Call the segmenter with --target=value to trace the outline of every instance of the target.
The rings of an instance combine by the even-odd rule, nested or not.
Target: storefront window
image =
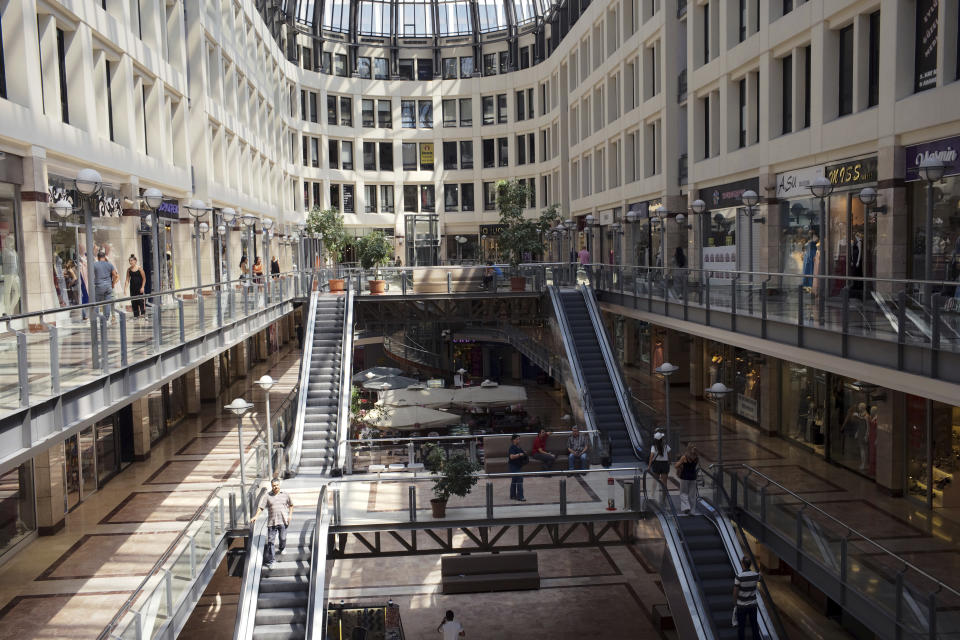
[[[933,228],[933,258],[931,279],[960,282],[960,176],[950,176],[935,184],[933,190],[934,197]],[[910,184],[909,193],[912,215],[912,277],[922,279],[924,275],[925,243],[925,226],[927,202],[927,186],[925,182],[915,182]],[[960,287],[947,287],[940,294],[949,297],[957,297]]]
[[[725,271],[733,271],[737,269],[737,255],[736,228],[737,214],[738,208],[728,208],[711,211],[709,216],[705,216],[704,244],[702,251],[703,268],[709,271],[711,280],[722,280],[726,279]]]
[[[856,192],[834,193],[829,199],[828,208],[828,239],[829,247],[827,275],[863,277],[865,273],[865,265],[869,263],[868,255],[872,258],[876,233],[870,230],[871,245],[868,253],[865,241],[865,210]],[[829,285],[829,296],[839,296],[846,283],[842,278],[832,278]],[[852,297],[859,297],[863,289],[861,282],[851,281],[849,285]],[[870,267],[869,272],[874,273],[874,269]]]
[[[26,462],[0,476],[0,556],[11,547],[36,528],[36,516],[34,506],[34,490],[32,462]]]
[[[826,405],[826,375],[812,368],[782,361],[780,371],[781,397],[780,435],[813,448],[818,454],[823,455],[825,438],[823,409]]]
[[[928,498],[928,491],[932,493],[931,499],[934,507],[954,508],[960,505],[960,490],[954,480],[960,454],[960,407],[933,401],[928,403],[924,398],[906,395],[907,429],[907,493],[924,501]],[[931,446],[932,460],[927,460],[927,438],[926,415],[928,406],[932,412],[932,433]],[[928,470],[928,464],[933,468]]]
[[[761,391],[761,374],[765,360],[764,356],[742,349],[735,349],[735,376],[734,380],[735,404],[735,411],[738,416],[755,423],[759,423],[760,415]]]
[[[814,197],[793,199],[781,202],[781,269],[782,273],[810,275],[816,273],[816,261],[819,239],[819,203]],[[812,286],[812,278],[803,280],[803,286]]]
[[[17,222],[18,216],[16,192],[14,185],[0,182],[0,315],[13,315],[19,313],[21,308],[22,285],[19,250]]]

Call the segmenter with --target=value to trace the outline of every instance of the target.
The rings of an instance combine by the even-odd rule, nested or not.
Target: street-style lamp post
[[[754,241],[753,228],[755,208],[759,201],[759,196],[754,190],[746,190],[741,196],[742,204],[747,208],[748,226],[748,250],[749,280],[752,284],[753,279],[754,263],[754,254],[753,256]]]
[[[208,210],[208,208],[201,200],[193,199],[188,202],[185,206],[189,214],[194,220],[194,242],[195,256],[196,294],[198,302],[197,306],[199,323],[202,329],[204,322],[204,304],[201,287],[202,281],[200,238],[201,238],[201,220]]]
[[[268,455],[268,473],[271,480],[274,478],[274,471],[273,458],[274,452],[272,426],[271,424],[270,391],[275,383],[271,376],[265,374],[254,383],[264,391],[265,399],[266,428]]]
[[[864,234],[861,260],[865,266],[867,263],[866,259],[867,249],[870,245],[869,240],[870,215],[881,213],[885,214],[887,210],[885,205],[877,206],[878,194],[876,190],[872,187],[865,187],[859,192],[858,196],[865,208]],[[866,300],[868,296],[868,281],[865,280],[863,290],[863,299]],[[863,271],[864,276],[868,275],[866,267]],[[876,277],[875,269],[872,277]],[[874,255],[877,249],[874,248]]]
[[[153,339],[155,345],[159,345],[161,340],[161,323],[162,319],[161,308],[162,302],[160,278],[160,261],[159,214],[159,209],[163,202],[163,193],[157,188],[147,188],[143,193],[143,200],[150,210],[151,246],[151,287],[153,311],[152,318]]]
[[[812,195],[819,200],[820,207],[818,223],[819,250],[820,254],[819,265],[820,276],[818,286],[819,298],[818,302],[819,324],[823,325],[825,321],[826,304],[826,295],[829,288],[826,279],[826,246],[827,248],[825,201],[831,194],[834,188],[832,183],[827,177],[816,177],[809,186]]]
[[[718,460],[717,462],[722,479],[723,464],[723,428],[722,421],[723,403],[724,399],[732,390],[721,382],[718,381],[705,390],[707,395],[713,398],[717,404],[718,447]]]
[[[670,383],[669,379],[672,374],[679,370],[679,367],[669,362],[664,362],[654,370],[663,377],[665,385],[665,412],[666,432],[667,444],[676,450],[678,448],[672,439],[671,434],[670,394]]]
[[[87,282],[88,298],[90,302],[100,302],[96,299],[95,268],[96,253],[94,249],[93,226],[93,210],[92,199],[101,192],[103,183],[101,175],[95,169],[83,169],[78,172],[75,182],[76,189],[83,197],[85,225],[85,234],[87,261]],[[97,320],[99,313],[99,307],[93,307],[89,313],[91,330],[92,359],[94,368],[99,368]]]
[[[255,215],[247,213],[241,216],[241,221],[247,230],[247,237],[246,241],[247,247],[247,263],[248,273],[247,278],[249,284],[252,280],[254,256],[256,252],[254,240],[255,232],[255,226],[258,219]]]
[[[238,436],[240,460],[240,476],[241,490],[245,523],[249,523],[249,511],[247,501],[246,483],[244,461],[244,454],[245,450],[242,432],[242,426],[243,416],[255,406],[241,398],[236,398],[229,404],[223,407],[236,415],[238,419]]]
[[[272,251],[271,242],[273,237],[272,230],[274,222],[271,218],[263,218],[261,222],[261,227],[263,232],[264,252],[264,282],[265,300],[269,301],[271,292],[270,275],[270,267],[272,259]]]
[[[939,158],[929,155],[919,165],[919,174],[927,182],[927,190],[924,245],[925,249],[924,268],[923,302],[927,306],[932,318],[933,307],[932,302],[932,286],[931,281],[933,277],[933,235],[934,191],[934,184],[943,178],[946,171],[946,165]]]
[[[230,207],[226,207],[221,210],[221,218],[226,228],[226,234],[224,234],[225,254],[226,267],[224,271],[224,279],[228,284],[230,281],[231,249],[230,234],[237,216],[236,211]]]

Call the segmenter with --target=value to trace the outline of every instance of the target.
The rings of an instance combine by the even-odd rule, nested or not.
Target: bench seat
[[[540,581],[537,553],[533,552],[511,552],[494,554],[473,554],[441,557],[441,570],[442,594],[540,589]]]

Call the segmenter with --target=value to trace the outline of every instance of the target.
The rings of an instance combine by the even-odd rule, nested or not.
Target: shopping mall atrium
[[[183,638],[308,639],[565,638],[957,638],[960,615],[960,2],[931,0],[0,0],[0,640],[73,638],[145,640]]]

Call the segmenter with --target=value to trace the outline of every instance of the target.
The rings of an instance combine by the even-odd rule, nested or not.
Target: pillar
[[[65,492],[63,442],[61,441],[34,457],[34,475],[37,509],[37,524],[38,534],[42,536],[52,535],[64,528],[64,490]]]
[[[759,367],[760,375],[760,403],[758,421],[760,429],[772,436],[777,434],[778,430],[780,411],[780,371],[779,360],[768,356],[764,365]]]
[[[197,415],[200,411],[200,399],[197,376],[198,369],[196,368],[183,374],[182,378],[184,385],[184,402],[187,414],[192,415]]]
[[[235,380],[246,376],[246,341],[242,341],[230,349],[231,378]]]
[[[906,413],[906,398],[904,392],[888,391],[892,398],[892,402],[885,404],[892,405],[892,410],[885,411],[878,416],[876,442],[876,471],[875,480],[878,486],[891,495],[898,496],[902,495],[905,470],[905,448],[902,444],[906,441],[905,434],[906,426],[903,417]]]
[[[267,358],[268,349],[267,348],[267,339],[268,329],[257,332],[255,337],[256,343],[255,357],[257,361],[265,361]]]
[[[700,337],[693,337],[689,349],[690,359],[689,365],[690,371],[690,395],[695,398],[702,398],[708,385],[708,373],[704,365],[704,339]]]
[[[149,411],[148,398],[145,396],[136,400],[131,403],[134,443],[134,460],[139,462],[149,459],[151,447],[151,433],[149,419]]]
[[[212,402],[217,400],[219,390],[217,364],[217,358],[212,358],[199,365],[199,398],[201,402]]]

